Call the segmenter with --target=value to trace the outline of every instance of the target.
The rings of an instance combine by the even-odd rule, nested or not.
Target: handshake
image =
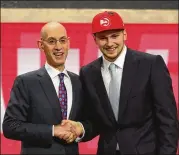
[[[83,127],[81,123],[70,120],[63,120],[61,124],[55,125],[54,126],[54,136],[56,137],[64,140],[68,143],[72,143],[77,137],[81,137],[83,135],[84,131]]]

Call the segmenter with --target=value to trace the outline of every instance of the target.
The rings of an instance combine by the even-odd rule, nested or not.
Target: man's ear
[[[38,48],[41,50],[39,51],[44,51],[44,46],[41,40],[38,40],[37,42]]]
[[[127,33],[125,29],[123,30],[124,38],[125,42],[127,39]]]
[[[96,37],[94,33],[93,35],[92,35],[95,42],[96,44]]]
[[[95,34],[92,34],[94,40],[96,41],[96,37]]]
[[[70,37],[68,37],[68,49],[70,49]]]

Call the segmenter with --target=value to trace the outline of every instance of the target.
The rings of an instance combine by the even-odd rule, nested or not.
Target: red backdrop
[[[44,23],[1,23],[1,43],[2,65],[1,73],[2,77],[1,86],[1,115],[1,119],[5,108],[8,102],[10,90],[12,86],[15,77],[19,74],[23,72],[29,71],[35,67],[37,68],[43,65],[45,61],[44,55],[38,51],[36,42],[39,38],[39,34],[40,30]],[[131,48],[155,54],[161,54],[165,60],[169,69],[173,82],[173,87],[176,100],[178,106],[178,38],[178,24],[126,24],[126,28],[128,33],[128,39],[126,42],[127,46]],[[69,67],[74,68],[78,70],[80,66],[84,65],[96,59],[99,55],[98,50],[95,44],[91,35],[91,31],[90,24],[68,23],[64,23],[64,26],[66,26],[69,37],[70,35],[72,53],[71,54],[69,63]],[[18,154],[20,150],[20,142],[6,139],[1,132],[1,154]],[[91,141],[84,143],[80,143],[80,153],[94,153],[96,152],[98,137]],[[76,57],[77,53],[77,62],[74,60]],[[31,51],[35,50],[36,52],[32,53]],[[76,55],[74,50],[77,50]],[[38,55],[38,61],[37,59],[36,55]]]

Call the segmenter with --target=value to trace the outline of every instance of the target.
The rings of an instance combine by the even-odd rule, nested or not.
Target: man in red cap
[[[153,154],[157,155],[164,154],[176,154],[179,128],[178,129],[176,102],[174,97],[170,75],[164,61],[160,55],[153,55],[130,49],[125,44],[125,40],[127,39],[127,35],[123,21],[118,13],[111,11],[106,11],[96,15],[93,19],[92,24],[92,32],[96,43],[103,55],[103,56],[81,68],[80,75],[85,95],[84,114],[82,118],[84,120],[89,120],[89,122],[81,123],[84,125],[85,133],[83,141],[88,141],[100,134],[97,153],[99,155],[111,155],[134,154]]]
[[[176,154],[178,137],[178,128],[176,103],[173,92],[171,77],[163,59],[160,55],[153,55],[131,49],[125,46],[125,42],[127,35],[123,21],[118,13],[111,11],[106,11],[96,15],[93,19],[92,24],[92,31],[96,45],[97,45],[104,56],[101,57],[80,69],[80,76],[86,97],[85,110],[85,117],[92,123],[90,128],[85,128],[85,135],[84,140],[89,140],[100,134],[98,145],[98,155],[135,154],[153,154],[157,155],[162,154]]]

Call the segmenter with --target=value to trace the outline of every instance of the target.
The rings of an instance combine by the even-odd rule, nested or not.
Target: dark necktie
[[[63,119],[67,119],[67,93],[66,88],[64,82],[64,73],[60,73],[59,76],[60,80],[59,89],[59,98],[61,109],[61,111]]]

